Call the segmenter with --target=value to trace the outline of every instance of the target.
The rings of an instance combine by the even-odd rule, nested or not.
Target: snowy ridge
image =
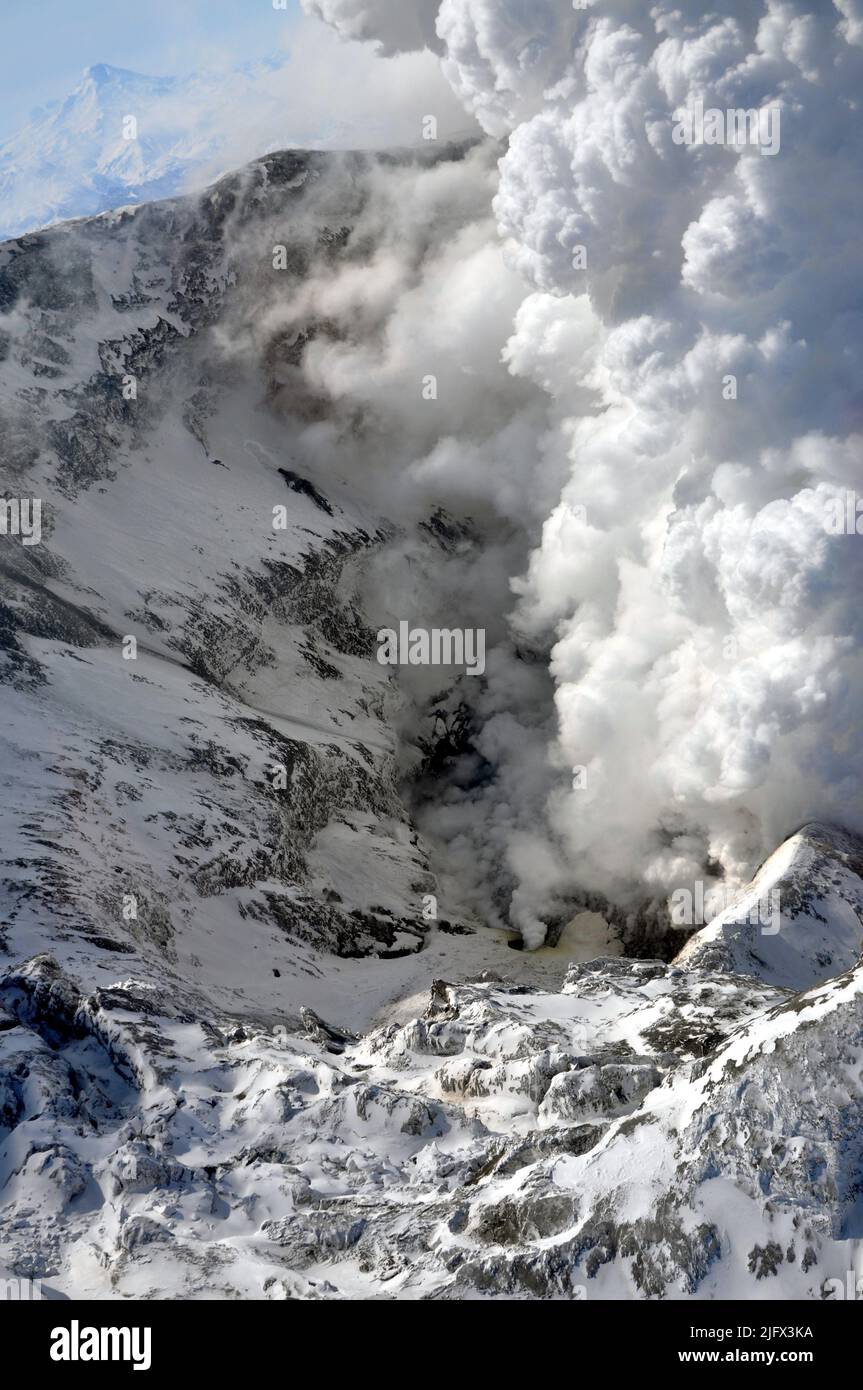
[[[831,826],[811,822],[783,844],[762,866],[748,890],[690,939],[676,958],[678,964],[756,976],[765,982],[800,989],[815,980],[824,980],[855,965],[863,948],[863,845],[858,837]],[[781,918],[778,930],[763,931],[768,915],[759,908],[775,900],[780,904]]]

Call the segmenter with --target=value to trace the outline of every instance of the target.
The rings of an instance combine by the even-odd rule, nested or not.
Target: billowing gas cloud
[[[346,40],[372,40],[382,54],[389,56],[399,52],[408,52],[428,48],[440,51],[435,28],[438,0],[369,0],[303,0],[303,7],[307,13],[325,20]]]
[[[510,632],[534,652],[550,648],[558,727],[549,755],[557,780],[536,771],[537,747],[508,780],[500,822],[489,797],[488,835],[514,878],[512,917],[531,945],[542,941],[544,917],[573,893],[599,893],[627,909],[697,878],[743,880],[796,824],[818,815],[860,828],[863,537],[854,533],[856,496],[863,497],[861,308],[863,153],[858,127],[863,79],[862,0],[720,0],[716,3],[534,0],[442,0],[432,41],[452,88],[491,138],[507,140],[492,206],[507,263],[524,284],[513,322],[500,337],[500,315],[490,314],[487,331],[517,394],[528,382],[543,392],[547,407],[516,468],[504,444],[499,506],[516,520],[526,478],[536,499],[555,493],[524,571],[511,576],[517,599]],[[367,0],[305,0],[346,36],[378,39],[384,52],[413,47],[435,6]],[[453,511],[471,488],[491,500],[488,459],[463,418],[454,422],[451,446],[414,466],[414,476],[451,475]],[[507,676],[496,688],[492,670],[487,699],[500,701],[499,722],[479,738],[504,760]],[[761,125],[729,143],[726,112],[760,110]],[[471,295],[454,254],[446,297]],[[513,809],[522,775],[528,816]],[[850,516],[850,535],[827,520]]]

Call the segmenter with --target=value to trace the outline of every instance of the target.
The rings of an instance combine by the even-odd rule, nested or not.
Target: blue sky
[[[264,58],[282,50],[301,15],[299,0],[288,0],[288,10],[273,10],[271,0],[148,0],[139,4],[124,0],[3,0],[3,43],[0,49],[0,139],[24,124],[33,108],[67,96],[77,83],[84,68],[99,62],[157,75],[172,75]]]

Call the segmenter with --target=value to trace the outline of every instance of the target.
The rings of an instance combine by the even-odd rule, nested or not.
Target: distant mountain
[[[222,120],[213,120],[222,97],[220,84],[196,78],[151,77],[101,64],[86,69],[81,82],[66,100],[48,109],[0,146],[0,235],[5,239],[66,218],[92,214],[116,206],[179,193],[198,171],[216,161],[224,141]],[[231,87],[237,90],[256,81],[254,70],[231,74]],[[129,116],[137,123],[136,138],[128,138],[132,124],[123,125]]]

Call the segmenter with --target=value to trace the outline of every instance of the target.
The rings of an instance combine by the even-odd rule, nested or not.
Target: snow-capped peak
[[[174,195],[221,172],[221,159],[230,137],[224,123],[225,105],[242,110],[244,102],[260,116],[260,131],[251,141],[250,155],[266,147],[268,133],[277,130],[275,89],[262,93],[260,78],[278,72],[279,62],[246,66],[205,78],[152,76],[101,63],[86,68],[71,95],[36,114],[31,122],[0,145],[0,197],[3,207],[0,238],[9,238],[64,219],[97,213],[118,205]]]

